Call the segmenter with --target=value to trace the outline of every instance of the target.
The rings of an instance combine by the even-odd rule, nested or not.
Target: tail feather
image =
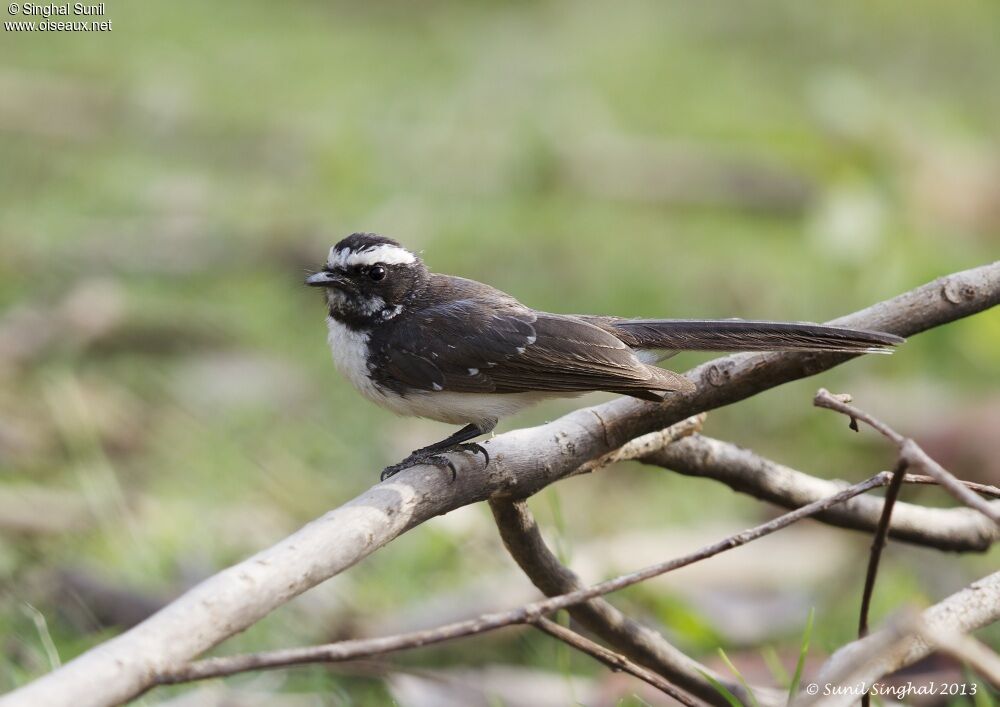
[[[620,319],[613,322],[610,327],[624,342],[637,349],[663,351],[812,351],[854,353],[892,353],[892,347],[905,342],[903,338],[888,333],[845,328],[806,323],[739,320],[632,320]]]

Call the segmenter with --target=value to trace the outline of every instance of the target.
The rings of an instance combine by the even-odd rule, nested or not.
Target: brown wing
[[[472,298],[431,306],[372,337],[368,345],[377,362],[371,369],[382,384],[402,392],[407,388],[473,393],[513,393],[539,391],[569,394],[597,390],[617,392],[650,399],[660,398],[649,391],[691,391],[694,384],[675,373],[640,363],[629,346],[609,332],[574,317],[534,312],[512,301],[492,306],[482,299]]]

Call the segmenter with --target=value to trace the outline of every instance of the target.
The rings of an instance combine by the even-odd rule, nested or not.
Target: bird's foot
[[[380,476],[380,480],[384,481],[402,471],[411,467],[426,464],[435,466],[442,469],[449,468],[451,471],[453,479],[456,478],[457,474],[454,464],[446,457],[438,453],[423,454],[413,453],[399,463],[385,467]]]
[[[463,451],[470,452],[474,454],[482,454],[484,458],[484,467],[488,466],[490,462],[490,455],[484,446],[478,443],[472,442],[455,445],[452,450],[456,451]]]
[[[483,454],[485,461],[484,466],[489,464],[490,459],[488,451],[482,445],[475,443],[461,443],[443,450],[436,450],[432,452],[426,452],[419,450],[410,454],[407,458],[396,464],[387,467],[381,472],[380,480],[384,481],[406,469],[423,464],[433,465],[441,469],[448,468],[451,472],[453,482],[457,477],[457,471],[453,462],[442,454],[443,452],[462,451]]]

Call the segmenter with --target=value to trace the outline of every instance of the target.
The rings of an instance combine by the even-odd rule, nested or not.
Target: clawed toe
[[[386,467],[381,473],[380,480],[384,481],[393,476],[406,469],[423,464],[429,464],[442,469],[446,468],[450,469],[453,481],[457,476],[457,471],[452,461],[446,457],[439,454],[432,454],[428,455],[411,455],[399,463]]]
[[[465,443],[457,445],[456,449],[469,452],[482,454],[484,458],[484,467],[489,465],[490,461],[490,455],[484,446],[478,443],[472,442],[470,443]]]
[[[453,482],[457,477],[457,469],[451,460],[439,453],[424,454],[414,453],[399,463],[387,467],[381,472],[380,480],[385,481],[400,472],[411,467],[423,464],[429,464],[442,469],[448,468],[451,472]],[[444,451],[462,451],[482,454],[485,460],[484,467],[490,463],[490,456],[485,447],[477,443],[462,443]]]
[[[432,455],[423,459],[421,463],[429,463],[441,469],[446,467],[450,469],[453,482],[457,477],[457,471],[455,466],[451,460],[444,456],[440,455]]]
[[[406,467],[402,464],[394,464],[396,465],[391,465],[384,468],[380,475],[380,481],[385,481],[401,471]]]

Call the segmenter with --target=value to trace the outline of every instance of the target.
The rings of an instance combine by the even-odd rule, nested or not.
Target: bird
[[[697,386],[685,376],[654,365],[679,351],[805,351],[851,353],[888,353],[904,339],[888,333],[797,322],[683,319],[632,319],[614,316],[558,314],[532,309],[503,291],[472,279],[431,272],[421,258],[390,237],[359,231],[331,246],[325,264],[304,282],[325,292],[327,337],[336,367],[366,399],[399,415],[426,418],[463,427],[442,440],[416,450],[380,473],[383,481],[412,466],[428,464],[456,473],[454,464],[445,454],[455,452],[481,453],[487,467],[491,461],[485,446],[471,440],[492,432],[500,420],[542,400],[604,391],[660,403],[666,396],[693,393]]]

